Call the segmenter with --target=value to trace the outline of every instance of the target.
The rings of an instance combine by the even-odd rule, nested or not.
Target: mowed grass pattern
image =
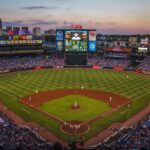
[[[30,121],[34,121],[40,124],[54,134],[63,139],[66,140],[70,139],[71,137],[60,132],[59,126],[57,122],[53,120],[51,120],[47,117],[40,113],[26,106],[19,103],[20,99],[25,96],[34,94],[36,90],[41,91],[46,91],[56,89],[80,89],[83,84],[85,89],[93,89],[110,92],[122,95],[130,99],[132,103],[130,107],[124,107],[114,113],[108,117],[104,119],[93,122],[90,126],[90,131],[84,135],[85,139],[89,139],[98,133],[98,132],[107,127],[114,122],[121,122],[129,118],[138,112],[150,102],[150,76],[141,75],[126,71],[121,72],[110,70],[105,70],[83,69],[46,69],[48,70],[32,71],[19,72],[4,74],[0,74],[0,98],[5,105],[10,109],[26,120]],[[127,79],[127,73],[129,77]],[[17,75],[20,74],[20,76]]]
[[[18,73],[13,73],[2,75],[0,75],[0,90],[12,94],[22,97],[33,94],[37,90],[41,91],[45,91],[53,89],[70,89],[74,88],[79,89],[83,85],[85,89],[96,89],[115,93],[120,94],[129,98],[135,99],[144,94],[144,95],[150,92],[150,78],[142,75],[141,76],[130,72],[119,72],[107,70],[107,71],[103,70],[83,69],[62,69],[54,70],[50,69],[48,70],[20,72],[21,76],[18,76]],[[126,77],[126,74],[128,74],[129,78]]]
[[[68,95],[70,96],[65,96],[57,99],[51,100],[43,104],[40,108],[47,112],[48,112],[53,115],[58,117],[59,118],[63,119],[65,121],[75,121],[73,120],[82,121],[86,121],[95,117],[99,115],[104,112],[109,111],[107,110],[111,109],[108,104],[108,103],[103,102],[99,100],[91,99],[91,98],[79,95],[73,96],[75,95]],[[74,110],[72,109],[72,105],[76,102],[75,101],[80,105],[80,108],[76,110]]]

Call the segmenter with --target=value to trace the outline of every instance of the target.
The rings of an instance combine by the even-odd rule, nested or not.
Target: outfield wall
[[[1,74],[12,72],[23,71],[31,70],[35,70],[50,69],[58,69],[69,68],[67,69],[72,68],[91,68],[99,70],[100,69],[112,69],[118,71],[125,71],[123,70],[129,71],[133,71],[139,73],[150,75],[150,72],[143,71],[141,70],[137,70],[134,68],[129,67],[125,68],[119,67],[103,67],[99,66],[83,65],[66,65],[64,66],[56,66],[40,67],[40,66],[29,68],[24,68],[26,69],[22,68],[14,69],[10,70],[6,70],[0,71],[0,75]]]

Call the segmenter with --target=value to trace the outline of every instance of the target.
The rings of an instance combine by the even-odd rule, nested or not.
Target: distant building
[[[127,42],[125,41],[120,41],[122,40],[118,41],[119,40],[113,42],[113,44],[114,47],[126,47],[127,46]]]
[[[13,27],[11,26],[7,26],[6,29],[6,33],[10,36],[14,35],[13,34]]]
[[[45,34],[48,35],[56,35],[56,30],[51,29],[46,31],[45,30]]]
[[[129,44],[132,48],[132,46],[137,46],[138,44],[138,38],[136,37],[130,37],[129,40]]]
[[[97,41],[106,41],[107,39],[107,37],[103,35],[98,35],[97,37]]]
[[[41,36],[41,31],[40,27],[37,27],[33,28],[33,36]]]
[[[27,35],[29,32],[29,28],[27,27],[22,27],[21,30],[22,30],[22,34],[23,34]]]
[[[137,43],[138,39],[137,37],[130,37],[129,40],[129,42],[134,44]]]
[[[127,46],[127,42],[125,41],[120,41],[120,46],[122,47],[126,47]]]
[[[0,17],[0,30],[2,30],[2,21]]]
[[[13,31],[13,28],[11,26],[7,26],[6,29],[7,34],[9,31]]]
[[[143,39],[141,39],[140,43],[143,44],[148,44],[149,40],[147,37]]]
[[[15,35],[19,35],[20,27],[13,27],[13,34]]]
[[[113,46],[116,47],[120,47],[120,41],[117,40],[113,42]]]

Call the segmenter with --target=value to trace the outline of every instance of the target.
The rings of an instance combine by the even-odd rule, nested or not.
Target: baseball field
[[[146,76],[141,74],[137,74],[133,72],[123,71],[104,70],[84,69],[45,69],[47,70],[31,71],[17,72],[0,75],[0,101],[11,110],[21,117],[30,122],[36,122],[64,141],[72,140],[70,139],[82,135],[86,140],[94,137],[98,133],[110,125],[115,122],[122,122],[128,119],[141,110],[150,102],[150,76]],[[80,125],[79,132],[74,132],[74,129],[70,129],[70,125]],[[74,105],[78,105],[78,108],[73,109]]]

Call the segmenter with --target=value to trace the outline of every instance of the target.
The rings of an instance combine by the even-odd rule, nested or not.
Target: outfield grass
[[[75,121],[73,120],[80,121],[86,121],[95,117],[101,114],[102,113],[107,111],[111,109],[107,103],[97,100],[87,97],[79,95],[68,95],[70,96],[65,96],[57,99],[51,100],[43,104],[40,108],[47,112],[48,112],[53,115],[64,120],[65,121]],[[75,100],[80,106],[80,108],[76,110],[74,110],[70,107],[75,103]]]
[[[0,75],[0,97],[5,105],[13,111],[23,118],[28,121],[34,121],[42,125],[50,131],[59,137],[65,140],[69,140],[71,137],[60,132],[59,125],[53,120],[51,120],[47,117],[36,111],[29,108],[29,107],[25,106],[20,103],[17,98],[18,96],[21,98],[28,95],[32,95],[36,90],[41,91],[45,91],[55,89],[75,89],[73,88],[79,89],[83,85],[85,89],[93,89],[110,92],[122,95],[130,99],[133,102],[129,108],[124,107],[117,111],[113,113],[108,117],[104,119],[95,122],[91,124],[90,129],[88,133],[84,135],[86,140],[95,135],[98,132],[105,128],[109,125],[114,122],[120,122],[125,120],[129,118],[139,111],[144,107],[150,102],[150,76],[146,76],[137,74],[130,72],[119,72],[111,70],[104,70],[82,69],[48,69],[46,70],[36,71],[32,71],[20,72],[21,76],[18,76],[18,73],[12,73]],[[126,77],[126,74],[128,74],[129,78]]]

